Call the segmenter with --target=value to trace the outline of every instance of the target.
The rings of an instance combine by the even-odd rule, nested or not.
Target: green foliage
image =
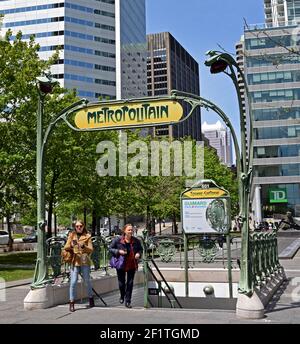
[[[238,188],[237,179],[235,175],[228,167],[221,163],[219,158],[215,151],[209,148],[205,147],[204,167],[205,179],[211,179],[215,181],[219,186],[224,188],[230,193],[232,205],[232,216],[237,215],[238,211]]]
[[[39,60],[37,55],[38,45],[32,40],[28,43],[23,42],[21,34],[16,35],[14,42],[10,43],[11,36],[11,32],[7,31],[4,39],[0,41],[0,148],[0,163],[1,167],[0,172],[0,207],[4,212],[8,211],[12,212],[15,204],[22,201],[24,196],[23,191],[32,192],[29,185],[34,175],[34,171],[31,167],[35,160],[34,143],[35,142],[34,115],[36,108],[37,92],[34,86],[35,78],[47,67],[46,63]]]

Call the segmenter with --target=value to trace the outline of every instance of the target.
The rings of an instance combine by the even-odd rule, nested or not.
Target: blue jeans
[[[70,301],[74,302],[76,299],[76,293],[78,277],[79,272],[82,276],[86,286],[87,286],[88,297],[91,298],[93,297],[92,287],[90,277],[90,267],[88,266],[83,266],[79,267],[73,266],[71,269],[71,273],[70,292]]]

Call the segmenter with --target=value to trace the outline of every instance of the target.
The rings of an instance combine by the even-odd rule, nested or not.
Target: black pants
[[[129,270],[127,273],[127,280],[125,283],[126,272],[123,270],[117,270],[117,273],[119,285],[120,294],[122,299],[125,299],[125,303],[126,302],[130,303],[131,301],[132,294],[134,281],[135,271],[136,270]]]

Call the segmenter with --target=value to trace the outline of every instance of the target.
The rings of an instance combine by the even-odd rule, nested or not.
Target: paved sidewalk
[[[143,289],[135,287],[133,297],[133,309],[128,309],[118,303],[119,296],[118,292],[102,295],[109,307],[105,308],[99,299],[96,303],[95,309],[86,309],[86,303],[76,305],[78,310],[74,313],[69,313],[67,304],[45,310],[30,311],[24,311],[23,306],[23,301],[29,290],[29,285],[23,285],[7,289],[6,292],[7,302],[0,302],[0,313],[5,315],[5,317],[1,316],[0,323],[5,324],[28,324],[30,323],[37,324],[123,324],[126,318],[126,323],[143,324],[227,324],[262,324],[269,323],[300,324],[300,253],[298,253],[293,260],[282,262],[289,280],[281,289],[277,294],[269,306],[267,310],[265,319],[253,321],[238,319],[233,311],[197,310],[163,309],[148,309],[146,310],[142,307],[143,303]]]
[[[300,324],[300,250],[293,259],[287,260],[280,260],[285,269],[288,281],[277,293],[268,307],[265,319],[254,321],[238,319],[233,311],[197,310],[163,309],[149,309],[145,310],[143,307],[143,288],[139,288],[135,287],[133,297],[133,309],[128,309],[123,306],[118,304],[119,292],[110,293],[102,296],[110,307],[104,307],[100,300],[96,300],[96,306],[93,310],[85,308],[87,303],[84,299],[83,302],[76,305],[78,311],[74,313],[69,313],[67,304],[45,310],[30,311],[24,311],[23,306],[23,300],[29,291],[31,280],[27,280],[7,283],[6,296],[6,302],[0,302],[0,323],[5,324],[31,323],[36,324],[75,324],[79,323],[84,324],[124,324],[124,319],[126,319],[126,323],[143,324],[206,324],[210,323],[215,324],[251,324],[255,323],[260,324],[269,323]],[[284,239],[280,245],[282,250],[286,249],[290,245],[290,241]],[[220,263],[216,263],[209,266],[210,268],[219,267]]]

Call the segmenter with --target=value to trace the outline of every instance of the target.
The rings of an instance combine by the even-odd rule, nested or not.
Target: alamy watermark
[[[292,292],[291,297],[292,295],[292,301],[296,303],[300,302],[300,277],[297,277],[292,279],[292,286],[296,286],[295,287]]]
[[[2,278],[0,278],[0,302],[5,302],[6,300],[6,283],[4,279]]]
[[[204,142],[197,142],[196,145],[191,141],[174,141],[170,142],[164,141],[152,141],[148,143],[141,140],[137,140],[128,144],[128,137],[126,133],[122,132],[119,136],[119,142],[117,147],[113,141],[104,141],[99,143],[97,147],[97,154],[102,154],[97,163],[96,170],[100,177],[113,176],[130,176],[134,177],[141,176],[146,177],[151,176],[156,177],[160,176],[167,177],[171,176],[180,177],[184,176],[187,177],[186,186],[189,187],[200,179],[204,179]]]

